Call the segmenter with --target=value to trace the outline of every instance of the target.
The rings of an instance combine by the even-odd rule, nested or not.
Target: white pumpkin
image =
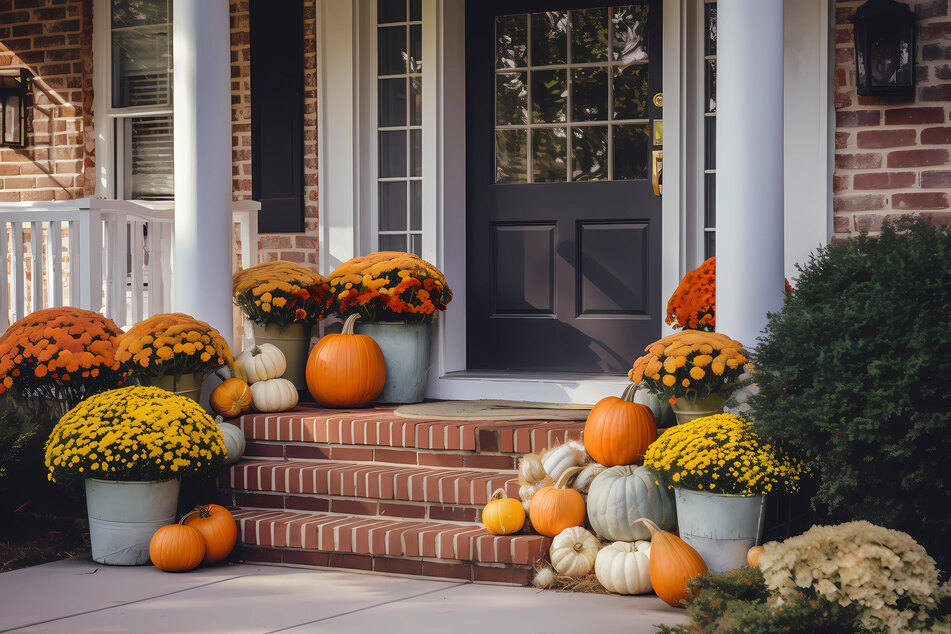
[[[256,382],[251,385],[252,399],[252,405],[257,411],[266,413],[286,411],[294,407],[298,402],[299,395],[297,389],[289,379],[275,378]]]
[[[546,481],[549,477],[542,464],[540,457],[535,454],[526,454],[520,458],[518,467],[519,475],[519,483],[522,485],[534,485]]]
[[[583,494],[587,493],[594,478],[607,468],[596,462],[592,462],[586,466],[575,478],[571,486],[576,490]]]
[[[652,592],[649,561],[651,544],[649,541],[625,542],[618,541],[606,546],[598,552],[595,562],[595,571],[598,581],[609,591],[620,594],[639,594]]]
[[[252,385],[257,382],[281,377],[286,369],[286,361],[285,356],[281,350],[272,344],[264,343],[245,350],[236,358],[242,365],[247,376],[247,382]]]
[[[572,441],[561,445],[550,449],[542,455],[542,464],[545,470],[552,479],[557,481],[567,468],[584,465],[588,458],[588,456],[582,444]]]
[[[226,450],[225,465],[229,465],[238,461],[244,453],[246,446],[246,442],[244,434],[236,425],[223,422],[219,416],[216,421],[223,434]]]
[[[594,535],[582,527],[576,527],[566,528],[553,539],[550,549],[550,557],[554,568],[559,574],[571,577],[577,577],[587,574],[593,569],[600,544]]]
[[[664,530],[672,530],[675,524],[676,512],[672,494],[656,481],[654,474],[646,466],[613,466],[598,474],[589,487],[586,505],[587,515],[593,530],[604,539],[614,541],[650,540],[650,531],[641,523],[634,524],[635,520],[642,518],[650,519]]]
[[[672,410],[669,404],[666,400],[662,402],[655,393],[650,392],[643,382],[641,383],[632,383],[626,388],[621,398],[648,407],[654,416],[657,428],[665,428],[676,424]]]

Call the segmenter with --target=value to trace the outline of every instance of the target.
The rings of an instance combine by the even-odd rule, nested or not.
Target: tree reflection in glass
[[[541,13],[532,14],[532,58],[531,62],[533,66],[542,66],[562,64],[567,63],[567,45],[568,15],[567,11],[549,11]]]
[[[496,17],[496,69],[523,67],[526,67],[527,41],[527,14],[500,16]]]
[[[572,64],[606,61],[608,46],[608,8],[598,8],[599,9],[577,10],[571,11]]]
[[[624,64],[648,60],[647,45],[647,26],[648,5],[627,5],[613,8],[612,20],[614,27],[613,58]]]
[[[567,135],[566,128],[558,127],[554,128],[535,129],[532,134],[533,178],[534,182],[563,182],[567,180]]]
[[[580,181],[604,180],[608,178],[607,141],[607,126],[585,126],[572,128],[572,180]]]
[[[526,130],[519,129],[517,130],[496,130],[496,183],[527,183],[527,147]]]

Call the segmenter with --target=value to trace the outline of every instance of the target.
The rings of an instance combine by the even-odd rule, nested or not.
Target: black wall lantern
[[[896,96],[913,99],[915,94],[916,36],[916,18],[908,5],[899,3],[894,0],[869,0],[857,9],[853,17],[857,75],[857,91],[859,95],[872,96]]]
[[[0,146],[6,146],[23,147],[26,142],[27,119],[26,115],[32,77],[28,69],[18,69],[13,72],[0,71]]]

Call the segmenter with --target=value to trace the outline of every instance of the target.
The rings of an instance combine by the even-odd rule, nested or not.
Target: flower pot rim
[[[157,480],[115,480],[92,477],[87,477],[83,479],[99,482],[124,485],[147,484],[164,483],[179,480],[182,478],[172,478]]]
[[[423,321],[419,320],[415,321],[405,321],[383,320],[366,321],[358,320],[355,324],[355,326],[366,325],[430,325],[436,322]]]
[[[680,487],[674,486],[673,488],[677,491],[701,495],[710,496],[744,498],[751,498],[764,497],[768,494],[744,494],[724,493],[720,493],[713,491],[708,491],[696,490],[684,487]]]

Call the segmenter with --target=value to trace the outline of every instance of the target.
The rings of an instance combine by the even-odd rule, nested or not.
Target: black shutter
[[[303,139],[304,96],[303,57],[303,0],[250,0],[249,10],[251,59],[252,197],[263,205],[259,215],[259,231],[265,233],[304,232]]]

